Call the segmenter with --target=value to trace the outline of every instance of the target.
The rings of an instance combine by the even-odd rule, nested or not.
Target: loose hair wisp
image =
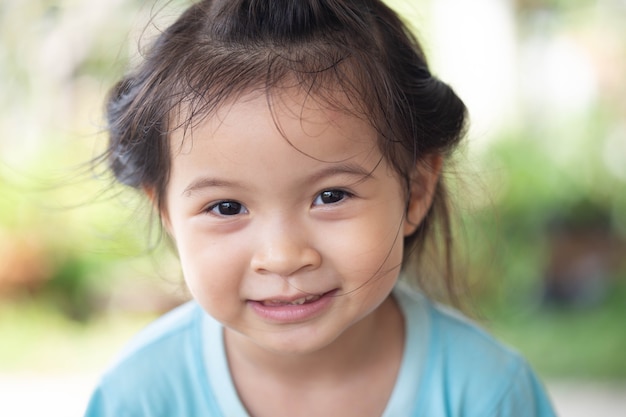
[[[191,127],[226,102],[250,91],[263,91],[268,95],[280,88],[297,86],[316,99],[369,121],[378,133],[378,145],[383,155],[404,181],[408,189],[416,167],[425,157],[434,154],[447,155],[463,136],[466,124],[466,107],[451,88],[431,74],[420,44],[394,12],[380,0],[203,0],[192,5],[155,40],[141,64],[126,75],[110,92],[106,108],[109,136],[105,158],[117,181],[135,188],[150,190],[161,210],[165,210],[164,196],[169,177],[170,159],[169,133],[176,129]],[[405,239],[405,267],[410,257],[419,257],[435,221],[439,221],[438,233],[443,239],[445,287],[449,300],[456,301],[451,271],[450,221],[444,185],[440,179],[429,213],[415,233]]]

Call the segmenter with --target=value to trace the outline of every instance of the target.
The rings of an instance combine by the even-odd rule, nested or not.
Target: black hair
[[[341,106],[341,101],[335,98],[338,91],[352,103],[350,111],[369,121],[378,133],[379,147],[383,155],[405,183],[408,190],[418,164],[433,155],[447,156],[464,135],[467,113],[465,105],[450,87],[431,74],[421,45],[395,12],[379,0],[203,0],[192,5],[170,26],[159,35],[140,64],[115,85],[108,98],[106,110],[110,143],[104,156],[117,180],[132,187],[150,190],[160,210],[165,210],[164,199],[170,168],[169,133],[184,125],[192,124],[209,115],[223,102],[254,89],[269,92],[288,83],[301,87],[308,93],[326,101],[329,106]],[[404,267],[421,255],[437,221],[444,269],[442,279],[449,300],[456,300],[451,257],[452,246],[450,216],[444,181],[439,179],[431,208],[415,232],[404,240],[405,252]],[[179,122],[173,116],[184,105],[187,119]]]

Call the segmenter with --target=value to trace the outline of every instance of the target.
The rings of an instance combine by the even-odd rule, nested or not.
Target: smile
[[[311,295],[299,298],[292,301],[273,300],[261,301],[264,306],[275,307],[287,305],[302,305],[308,303],[314,302],[320,299],[324,295]]]
[[[309,295],[297,298],[289,299],[285,298],[281,299],[277,298],[255,301],[249,300],[248,304],[253,311],[262,319],[270,322],[286,324],[306,321],[314,318],[322,314],[330,308],[333,304],[335,299],[332,295],[336,293],[337,289],[325,293]]]

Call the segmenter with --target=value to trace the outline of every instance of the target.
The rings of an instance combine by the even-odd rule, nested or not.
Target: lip
[[[322,294],[320,298],[314,301],[303,304],[291,304],[269,305],[263,304],[264,300],[260,301],[254,300],[248,300],[247,303],[255,313],[263,319],[274,323],[285,324],[296,323],[306,321],[316,317],[321,314],[330,307],[334,300],[333,296],[337,291],[336,289]],[[299,296],[287,299],[279,297],[271,300],[277,300],[287,303],[292,302],[303,297]]]

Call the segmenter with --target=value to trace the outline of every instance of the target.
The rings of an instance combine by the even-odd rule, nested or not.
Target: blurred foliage
[[[110,179],[88,163],[103,145],[101,107],[107,89],[163,23],[149,21],[155,14],[169,20],[183,1],[147,3],[137,0],[3,0],[0,4],[0,177],[0,333],[15,335],[0,347],[0,367],[6,367],[17,357],[28,358],[26,345],[35,345],[40,335],[57,347],[65,336],[90,350],[95,344],[81,338],[109,331],[102,313],[114,305],[129,310],[161,310],[182,298],[175,286],[180,274],[170,250],[163,245],[145,202],[136,194],[110,185]],[[460,246],[466,246],[468,261],[467,271],[480,307],[493,330],[528,355],[543,372],[556,375],[626,378],[622,352],[626,351],[626,335],[620,320],[625,315],[626,165],[626,30],[621,24],[626,13],[618,1],[518,0],[515,4],[520,45],[528,38],[548,41],[564,34],[588,47],[597,70],[596,96],[583,108],[568,114],[558,110],[548,96],[539,103],[522,103],[518,118],[490,136],[488,144],[468,154],[474,168],[459,164],[456,189],[463,218]],[[564,228],[574,232],[582,226],[583,241],[590,230],[598,231],[608,245],[606,262],[598,267],[599,287],[583,287],[581,291],[596,291],[591,298],[576,298],[564,303],[549,303],[549,284],[560,272],[558,247]],[[169,300],[159,300],[164,291],[147,290],[147,286],[159,286],[163,281],[174,282]]]
[[[3,92],[0,104],[0,231],[0,296],[21,302],[35,300],[53,305],[73,320],[84,321],[106,308],[112,287],[124,280],[116,276],[121,265],[126,265],[128,274],[138,275],[137,269],[146,269],[145,256],[159,236],[145,237],[152,221],[144,214],[148,211],[134,194],[123,193],[112,185],[100,166],[89,163],[103,145],[101,108],[106,89],[123,70],[135,52],[139,34],[132,31],[135,25],[144,26],[150,12],[140,9],[140,1],[95,1],[5,0],[0,6],[0,88]]]
[[[106,315],[94,317],[88,324],[70,320],[61,312],[51,306],[48,300],[40,300],[36,303],[0,303],[0,334],[3,335],[0,345],[0,373],[17,373],[26,370],[41,373],[56,373],[71,372],[82,373],[101,370],[103,365],[110,361],[112,353],[120,348],[138,330],[156,317],[154,313],[149,314],[143,313],[112,312]]]
[[[561,377],[623,380],[626,376],[626,362],[623,355],[626,350],[626,335],[622,319],[626,314],[626,275],[622,272],[615,282],[603,303],[592,308],[576,309],[549,308],[521,311],[509,310],[501,310],[498,319],[492,323],[491,328],[500,338],[523,353],[534,366],[544,375]]]
[[[517,130],[513,135],[490,148],[480,167],[486,185],[477,191],[475,186],[468,193],[469,204],[482,200],[481,206],[464,212],[460,244],[466,248],[468,262],[462,265],[471,283],[471,291],[479,317],[497,336],[523,353],[542,375],[564,378],[626,379],[626,332],[623,322],[626,306],[626,197],[623,181],[607,173],[589,147],[581,147],[579,156],[566,165],[558,166],[536,141],[541,139]],[[591,171],[592,181],[580,174],[590,165],[596,165]]]
[[[552,236],[566,230],[572,233],[600,234],[616,253],[604,253],[609,257],[611,280],[615,279],[626,267],[626,200],[620,192],[624,187],[623,183],[602,172],[594,172],[595,180],[589,182],[580,178],[580,170],[574,171],[557,166],[545,152],[538,148],[531,137],[515,137],[498,143],[491,148],[486,158],[490,161],[481,165],[488,183],[487,189],[494,190],[495,195],[489,195],[484,206],[466,215],[464,227],[467,234],[464,238],[473,261],[470,270],[476,270],[473,281],[478,287],[478,293],[485,293],[490,301],[502,303],[510,308],[517,303],[527,305],[530,299],[538,296],[550,261]],[[587,154],[570,166],[593,164],[592,158]],[[492,292],[507,292],[501,298]]]
[[[546,9],[550,9],[561,12],[570,10],[574,8],[578,8],[588,6],[593,6],[597,0],[517,0],[514,2],[517,10],[521,12],[531,10]]]

